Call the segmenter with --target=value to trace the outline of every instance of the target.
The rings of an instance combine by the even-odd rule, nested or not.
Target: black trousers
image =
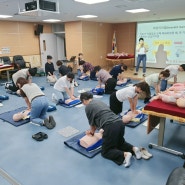
[[[117,82],[117,80],[113,78],[110,78],[106,81],[105,86],[105,94],[112,94],[115,90],[116,92],[115,86],[116,88]]]
[[[123,164],[125,158],[124,157],[124,152],[129,152],[133,153],[132,149],[133,147],[134,146],[130,144],[125,141],[124,137],[124,133],[125,127],[122,121],[123,120],[120,120],[113,123],[106,125],[103,127],[104,131],[103,136],[102,151],[101,153],[103,157],[111,160],[117,164],[119,165]]]
[[[12,85],[9,85],[8,89],[14,92],[15,92],[20,88],[18,87],[17,87],[13,81],[12,79]]]
[[[97,81],[96,72],[92,71],[90,73],[90,79],[93,80]]]
[[[109,101],[110,109],[116,114],[118,114],[122,112],[123,102],[121,102],[117,99],[116,94],[116,92],[113,92],[110,96]]]

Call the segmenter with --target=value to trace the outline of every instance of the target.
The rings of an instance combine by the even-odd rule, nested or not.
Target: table
[[[5,64],[4,65],[0,65],[0,74],[2,71],[6,71],[7,75],[7,80],[10,81],[10,78],[9,71],[14,69],[14,66],[13,65]]]
[[[151,148],[155,147],[154,148],[173,154],[180,156],[183,158],[185,158],[185,154],[182,153],[163,146],[164,134],[165,130],[165,126],[166,118],[168,118],[179,122],[180,124],[185,122],[185,110],[184,108],[180,108],[175,105],[167,103],[165,103],[160,100],[155,100],[146,105],[142,111],[144,114],[148,114],[147,133],[148,134],[159,124],[158,143],[157,145],[152,143],[149,144],[150,149]]]
[[[106,58],[106,61],[110,63],[112,67],[113,66],[114,66],[118,64],[123,63],[126,65],[133,67],[134,67],[134,64],[135,58],[130,58],[124,59],[118,58],[120,59],[114,59]]]

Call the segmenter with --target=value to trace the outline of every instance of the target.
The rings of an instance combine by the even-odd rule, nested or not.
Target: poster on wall
[[[8,47],[2,47],[1,50],[1,54],[10,54],[10,48]]]
[[[140,37],[144,38],[145,44],[147,44],[149,49],[148,53],[147,54],[147,62],[148,66],[154,67],[163,68],[170,64],[184,64],[185,62],[185,20],[179,20],[175,21],[166,21],[156,22],[138,23],[137,26],[137,31],[136,35],[137,41],[138,42]]]

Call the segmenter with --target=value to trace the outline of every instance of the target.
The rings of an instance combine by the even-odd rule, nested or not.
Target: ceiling
[[[53,2],[59,2],[59,12],[61,13],[47,12],[41,11],[41,13],[33,15],[27,15],[19,14],[19,8],[21,12],[25,7],[25,3],[34,1],[32,0],[0,0],[0,14],[13,15],[13,17],[8,19],[0,19],[1,20],[21,21],[32,22],[41,22],[45,19],[59,19],[63,22],[75,21],[84,20],[76,17],[77,15],[90,14],[97,15],[99,18],[85,19],[88,21],[98,22],[113,23],[136,22],[141,22],[161,20],[184,19],[185,17],[185,10],[184,12],[185,5],[185,0],[110,0],[109,2],[96,4],[94,5],[89,5],[75,2],[72,0],[46,0]],[[130,9],[137,9],[142,8],[148,9],[151,11],[149,12],[137,14],[133,14],[125,12],[125,10]]]

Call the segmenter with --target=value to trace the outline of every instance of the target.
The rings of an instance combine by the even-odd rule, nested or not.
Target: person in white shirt
[[[142,61],[143,67],[143,77],[145,77],[146,69],[146,53],[148,52],[148,48],[146,44],[145,46],[144,39],[142,38],[139,39],[139,44],[137,45],[136,50],[138,55],[137,57],[136,72],[135,71],[134,75],[138,75],[138,73],[141,61]]]
[[[132,86],[131,86],[124,88],[112,93],[109,100],[110,108],[115,114],[118,114],[122,112],[123,104],[124,101],[128,100],[130,105],[130,110],[131,108],[132,113],[136,113],[137,112],[136,108],[138,99],[138,94],[142,92],[145,92],[147,97],[151,96],[150,95],[150,89],[149,85],[145,82],[140,82],[136,84],[135,84]]]
[[[74,74],[72,72],[68,72],[70,73],[67,73],[67,75],[63,76],[58,79],[54,85],[54,93],[52,93],[52,101],[58,103],[58,102],[61,98],[63,101],[70,98],[71,99],[73,100],[76,99],[74,95]]]
[[[167,66],[164,70],[168,69],[170,72],[170,76],[168,78],[161,81],[161,89],[159,90],[164,91],[165,91],[167,87],[168,80],[172,78],[174,78],[174,82],[172,83],[177,83],[177,76],[178,72],[183,71],[185,71],[185,64],[180,64],[182,65],[171,65]]]

